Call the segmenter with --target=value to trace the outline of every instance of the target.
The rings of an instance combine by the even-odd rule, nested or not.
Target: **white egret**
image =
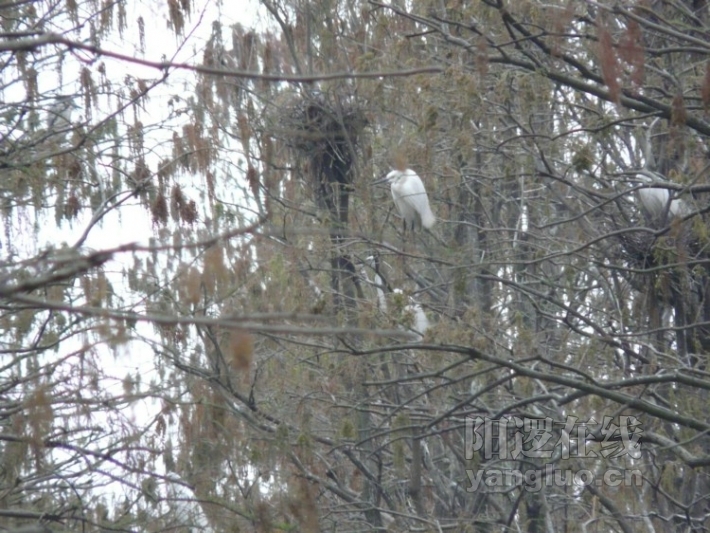
[[[48,134],[53,136],[53,143],[62,144],[66,141],[69,132],[73,129],[72,118],[73,111],[80,108],[74,102],[72,96],[66,95],[62,95],[57,97],[47,112],[47,130]]]
[[[672,198],[670,189],[662,187],[645,187],[637,190],[639,200],[642,208],[649,219],[653,221],[660,221],[669,220],[676,217],[682,217],[692,212],[691,207],[680,198]],[[636,172],[636,180],[645,184],[669,184],[668,180],[661,174],[655,171],[656,165],[651,139],[653,129],[661,118],[655,118],[649,126],[646,134],[644,151],[645,159],[645,166]]]
[[[426,314],[420,304],[413,298],[410,297],[409,298],[410,303],[403,307],[403,314],[408,323],[411,319],[411,323],[408,328],[411,331],[416,334],[416,341],[421,342],[426,332],[430,327],[430,323]],[[404,295],[401,289],[394,289],[393,292],[396,295]]]
[[[390,182],[394,203],[404,221],[405,229],[415,230],[423,227],[429,229],[435,224],[436,219],[430,208],[427,194],[421,178],[411,168],[403,171],[397,170],[390,171],[387,176],[374,183]]]
[[[414,334],[416,342],[421,342],[426,332],[430,327],[430,323],[426,314],[420,304],[411,296],[407,297],[400,288],[394,288],[392,293],[397,309],[401,309],[401,316],[407,329]],[[373,281],[372,282],[364,268],[361,272],[363,278],[370,284],[374,285],[376,291],[378,307],[381,312],[385,314],[389,313],[385,289],[387,285],[378,272],[378,264],[374,256],[369,256],[363,262],[375,272]],[[402,325],[400,329],[405,329]]]
[[[361,272],[364,278],[369,284],[373,284],[376,290],[377,296],[378,307],[381,312],[387,313],[387,303],[384,289],[386,288],[384,281],[378,272],[378,262],[374,256],[368,256],[363,262],[374,271],[374,282],[370,281],[369,277],[363,268]]]
[[[642,207],[648,216],[654,220],[659,220],[668,213],[668,218],[681,217],[689,214],[692,210],[688,204],[681,199],[677,198],[671,198],[671,189],[660,187],[639,188],[637,192]],[[636,174],[637,180],[646,184],[658,184],[669,183],[661,175],[647,169],[641,169]]]
[[[71,118],[74,110],[79,108],[74,102],[72,96],[67,95],[63,95],[57,97],[47,112],[47,120],[48,130],[56,133],[65,132],[72,127]]]

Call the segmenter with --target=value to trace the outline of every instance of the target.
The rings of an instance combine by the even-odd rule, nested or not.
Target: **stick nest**
[[[355,99],[351,97],[313,91],[302,95],[285,106],[279,122],[280,135],[287,146],[308,156],[348,144],[352,149],[356,146],[358,138],[368,123],[365,112]]]

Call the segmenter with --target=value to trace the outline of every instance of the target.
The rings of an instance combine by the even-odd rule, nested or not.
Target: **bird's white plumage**
[[[77,107],[70,96],[59,96],[54,102],[48,111],[47,116],[48,131],[58,134],[66,134],[72,127],[72,116],[73,112]]]
[[[692,211],[689,205],[681,199],[677,198],[671,199],[671,192],[669,189],[660,187],[650,187],[638,189],[638,195],[641,205],[646,213],[652,218],[659,218],[665,215],[667,209],[669,218],[677,217],[681,217],[688,214]],[[666,181],[663,177],[653,172],[646,170],[642,170],[637,175],[638,180],[646,184],[662,183]]]
[[[415,302],[405,307],[405,312],[410,313],[413,317],[413,322],[411,328],[418,336],[418,340],[421,341],[424,335],[430,327],[430,324],[425,312],[419,303]]]
[[[387,314],[387,303],[384,289],[385,285],[383,280],[377,272],[377,263],[374,256],[368,256],[363,262],[374,271],[374,282],[371,282],[367,273],[363,268],[362,274],[368,284],[372,284],[375,286],[379,311]]]
[[[436,219],[430,207],[428,197],[423,183],[420,177],[410,168],[403,171],[395,170],[388,173],[385,179],[390,183],[394,202],[407,227],[413,230],[423,227],[429,229],[435,224]]]
[[[427,316],[420,304],[413,298],[409,297],[409,303],[403,307],[403,311],[404,317],[408,324],[410,324],[408,329],[416,335],[418,342],[421,342],[425,334],[430,327],[430,324]],[[400,289],[394,289],[393,293],[396,294],[403,295],[403,291]]]
[[[426,314],[420,303],[410,296],[406,296],[401,289],[396,288],[392,291],[392,295],[395,300],[395,308],[401,310],[401,328],[410,331],[413,335],[412,339],[416,342],[421,342],[425,334],[430,327],[430,323]],[[375,271],[374,277],[374,281],[371,281],[365,269],[362,269],[361,274],[368,284],[374,285],[376,292],[378,308],[384,314],[389,314],[387,299],[384,289],[385,287],[385,282],[376,270],[376,262],[374,256],[369,256],[364,260],[364,264]]]
[[[672,199],[669,206],[668,202],[670,197],[668,189],[654,188],[645,188],[638,191],[640,200],[643,207],[650,216],[654,217],[662,215],[668,207],[668,212],[671,217],[682,216],[688,213],[688,206],[680,199]]]

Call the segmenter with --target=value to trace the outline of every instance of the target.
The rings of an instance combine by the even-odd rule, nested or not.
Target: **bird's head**
[[[376,179],[372,184],[375,185],[385,183],[393,183],[397,181],[406,174],[405,172],[398,170],[391,170],[386,176]]]

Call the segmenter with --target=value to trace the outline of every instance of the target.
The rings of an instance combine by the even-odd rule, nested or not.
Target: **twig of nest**
[[[285,106],[279,118],[280,136],[285,144],[307,159],[316,202],[321,208],[329,211],[332,220],[337,220],[341,224],[347,224],[349,195],[352,182],[352,169],[358,138],[368,123],[364,112],[354,98],[337,94],[327,95],[312,90]]]
[[[620,234],[618,238],[622,247],[627,260],[643,268],[651,266],[654,261],[653,254],[653,246],[656,238],[653,234],[646,231],[628,231]]]
[[[307,155],[337,146],[345,142],[353,146],[368,123],[364,112],[352,98],[335,96],[328,98],[323,93],[315,92],[304,95],[287,107],[281,117],[280,124],[283,140],[290,147]]]

